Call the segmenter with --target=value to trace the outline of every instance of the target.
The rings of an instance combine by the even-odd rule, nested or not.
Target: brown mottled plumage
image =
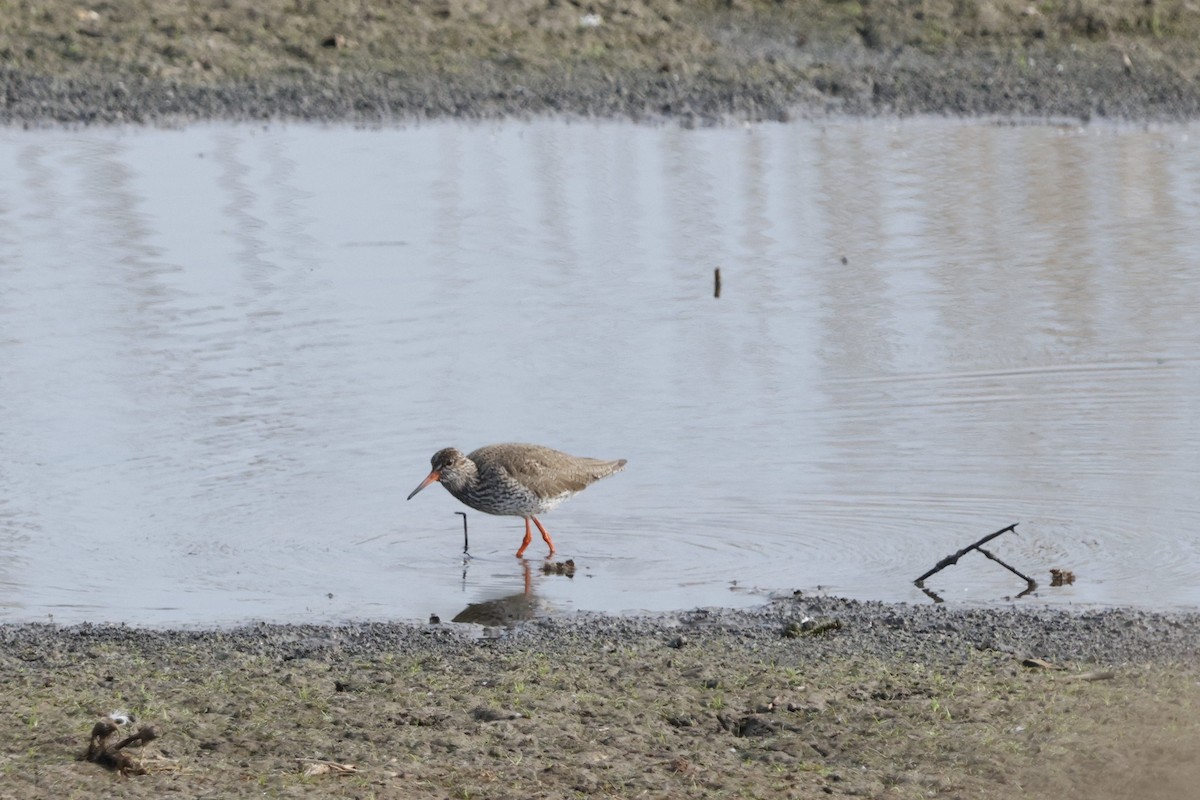
[[[454,448],[441,449],[431,458],[432,472],[407,498],[410,499],[432,482],[439,481],[458,500],[479,511],[495,515],[522,516],[525,520],[525,537],[516,555],[520,557],[532,540],[530,520],[535,524],[549,547],[549,556],[555,553],[554,543],[536,515],[548,512],[592,483],[624,468],[626,459],[611,461],[574,456],[539,445],[507,443],[482,447],[467,455]]]

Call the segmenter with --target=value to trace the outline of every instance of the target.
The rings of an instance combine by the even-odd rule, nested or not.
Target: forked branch
[[[994,554],[983,548],[985,544],[1007,532],[1014,532],[1018,522],[987,535],[958,551],[945,557],[932,568],[919,577],[913,582],[919,587],[938,602],[942,599],[926,588],[924,584],[925,580],[945,568],[955,564],[965,555],[975,549],[1027,582],[1027,587],[1019,596],[1027,594],[1035,590],[1037,586],[1036,581],[1005,562]]]

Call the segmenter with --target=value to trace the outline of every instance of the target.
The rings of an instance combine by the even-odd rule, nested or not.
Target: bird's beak
[[[419,492],[431,483],[440,480],[440,472],[434,469],[421,483],[418,487],[411,492],[406,499],[409,500]]]

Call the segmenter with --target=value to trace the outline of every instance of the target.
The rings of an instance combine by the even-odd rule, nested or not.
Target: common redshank
[[[516,556],[521,557],[532,540],[530,520],[535,524],[549,547],[548,557],[556,552],[552,539],[536,515],[548,512],[596,481],[623,469],[627,461],[623,459],[611,461],[575,456],[538,445],[513,443],[484,446],[467,455],[454,448],[445,448],[432,455],[432,471],[409,496],[409,500],[432,482],[438,481],[457,499],[471,508],[488,514],[518,516],[525,519],[525,536]]]

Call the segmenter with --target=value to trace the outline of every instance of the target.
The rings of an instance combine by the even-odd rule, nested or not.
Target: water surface
[[[1043,584],[1026,602],[1192,606],[1200,604],[1200,156],[1193,128],[1015,126],[914,119],[699,130],[551,121],[360,130],[302,126],[0,131],[0,619],[206,625],[238,622],[451,617],[470,605],[517,596],[516,611],[651,610],[758,603],[771,593],[826,592],[867,599],[928,601],[911,580],[957,548],[1015,521],[1020,535],[997,539],[992,550]],[[542,575],[538,541],[527,565],[514,559],[522,521],[469,513],[473,561],[463,566],[461,506],[437,486],[405,502],[439,447],[526,440],[630,464],[543,519],[576,576]],[[1003,602],[1025,585],[976,553],[929,582],[948,602]],[[1051,566],[1075,571],[1074,587],[1049,588]],[[721,268],[723,293],[713,298],[713,269]]]

